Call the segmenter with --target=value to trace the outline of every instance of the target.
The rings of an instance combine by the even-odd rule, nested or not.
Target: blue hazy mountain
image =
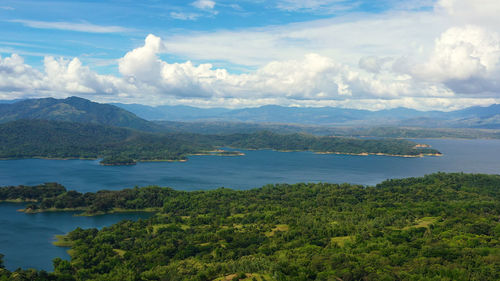
[[[231,109],[221,108],[200,108],[182,105],[168,106],[159,106],[155,107],[138,104],[130,104],[115,103],[111,104],[114,105],[134,113],[138,116],[147,120],[174,120],[178,121],[197,120],[215,118],[224,113],[232,111]]]
[[[90,123],[131,128],[148,131],[155,131],[162,130],[161,126],[149,121],[212,122],[234,122],[296,124],[326,126],[330,125],[345,126],[396,126],[446,128],[477,128],[500,129],[500,105],[496,104],[486,107],[476,106],[450,112],[436,111],[421,111],[402,107],[398,108],[374,111],[355,109],[328,107],[287,107],[275,105],[268,105],[252,108],[231,109],[225,108],[200,108],[182,105],[171,106],[167,105],[156,107],[138,104],[102,104],[76,97],[72,97],[65,99],[55,99],[51,98],[31,99],[16,101],[0,101],[0,122],[4,122],[22,119],[40,119]]]
[[[147,120],[176,121],[221,121],[267,123],[288,123],[313,125],[350,125],[354,126],[365,125],[382,125],[428,127],[500,128],[500,105],[496,104],[486,107],[477,106],[451,112],[435,111],[421,111],[402,107],[391,109],[375,111],[328,107],[286,107],[275,105],[266,105],[261,107],[237,109],[213,108],[208,109],[185,106],[161,106],[155,107],[139,105],[114,104],[126,109]]]

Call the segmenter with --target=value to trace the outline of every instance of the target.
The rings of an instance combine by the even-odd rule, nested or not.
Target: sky
[[[170,105],[181,104],[202,107],[226,107],[231,108],[254,107],[271,104],[286,106],[320,107],[327,106],[375,110],[402,107],[424,110],[454,110],[476,105],[486,106],[500,101],[500,0],[311,0],[307,1],[293,0],[194,0],[190,1],[130,0],[51,0],[0,0],[0,100],[48,97],[61,98],[77,96],[100,102],[136,103],[150,105]]]

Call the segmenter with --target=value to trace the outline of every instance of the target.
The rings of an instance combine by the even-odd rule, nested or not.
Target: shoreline
[[[339,152],[322,151],[302,150],[279,150],[270,148],[254,149],[250,148],[241,149],[243,150],[254,151],[267,150],[286,153],[289,152],[310,152],[314,154],[332,154],[341,155],[364,156],[388,156],[392,157],[415,158],[419,158],[428,156],[435,157],[439,157],[445,155],[441,152],[437,153],[424,153],[412,155],[405,155],[393,154],[377,152],[378,153],[372,152],[368,153],[368,152],[359,153]],[[228,147],[233,149],[237,149],[239,148]]]
[[[147,213],[156,213],[162,210],[159,208],[155,208],[133,209],[129,209],[115,208],[107,212],[87,213],[88,208],[82,207],[77,208],[67,208],[57,209],[59,208],[39,209],[35,210],[29,209],[19,209],[16,211],[28,214],[48,213],[51,212],[82,212],[73,216],[86,216],[88,217],[104,215],[120,213],[136,213],[140,212]],[[22,201],[18,203],[23,203]]]
[[[251,151],[268,150],[280,152],[311,152],[315,154],[333,154],[342,155],[365,156],[369,156],[371,155],[410,158],[417,158],[429,156],[439,157],[444,155],[441,153],[425,153],[412,155],[408,154],[393,154],[378,152],[366,152],[360,153],[338,152],[322,151],[300,150],[280,150],[269,148],[261,148],[257,149],[249,148],[238,148],[228,147],[232,149],[238,149]],[[188,154],[187,157],[192,156],[228,156],[232,157],[239,156],[245,156],[245,153],[238,151],[234,153],[223,153],[226,152],[233,152],[217,149],[216,150],[198,153]],[[187,162],[188,158],[184,159],[157,159],[135,160],[135,163],[117,164],[106,164],[98,163],[102,166],[133,166],[138,163],[157,162]],[[98,160],[102,158],[64,158],[40,157],[35,157],[7,158],[0,158],[0,160],[14,160],[33,159],[56,160]],[[420,148],[431,147],[425,144],[417,144],[416,147]]]
[[[397,154],[379,153],[365,153],[367,152],[361,153],[353,153],[333,152],[312,152],[315,154],[331,154],[342,155],[363,156],[382,156],[397,157],[408,158],[412,158],[433,157],[440,157],[444,155],[441,153],[424,153],[413,155],[401,155]]]

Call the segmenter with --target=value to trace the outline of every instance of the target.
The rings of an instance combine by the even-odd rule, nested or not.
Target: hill
[[[123,109],[109,104],[101,104],[77,97],[70,97],[65,99],[44,98],[40,99],[30,99],[9,103],[0,104],[0,123],[18,120],[29,119],[49,120],[99,124],[101,125],[131,128],[144,131],[158,131],[163,129],[160,126],[138,117],[134,114]]]

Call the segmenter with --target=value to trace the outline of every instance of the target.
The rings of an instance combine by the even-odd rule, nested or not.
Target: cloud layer
[[[222,106],[235,107],[274,104],[308,106],[339,106],[374,109],[403,106],[421,109],[455,109],[476,104],[485,105],[500,101],[500,38],[498,31],[500,20],[487,18],[497,6],[492,1],[480,0],[477,5],[490,5],[490,9],[479,8],[465,0],[444,0],[435,5],[435,10],[409,13],[405,11],[380,15],[330,19],[290,25],[237,31],[227,31],[182,35],[161,38],[151,34],[146,37],[143,45],[131,50],[118,60],[119,75],[102,75],[85,66],[78,58],[68,59],[44,57],[43,70],[36,69],[25,63],[22,57],[15,54],[0,59],[0,99],[11,99],[42,95],[59,97],[78,95],[101,101],[134,102],[148,104],[167,104],[188,103],[200,106]],[[163,54],[172,54],[197,60],[224,61],[254,69],[238,73],[207,63],[194,63],[190,60],[173,64],[161,58]],[[216,2],[203,0],[192,2],[198,9],[213,10]],[[464,9],[477,9],[475,17],[463,12]],[[297,1],[282,1],[283,5],[297,5]],[[336,1],[317,1],[315,6]],[[298,9],[312,8],[299,5]]]

